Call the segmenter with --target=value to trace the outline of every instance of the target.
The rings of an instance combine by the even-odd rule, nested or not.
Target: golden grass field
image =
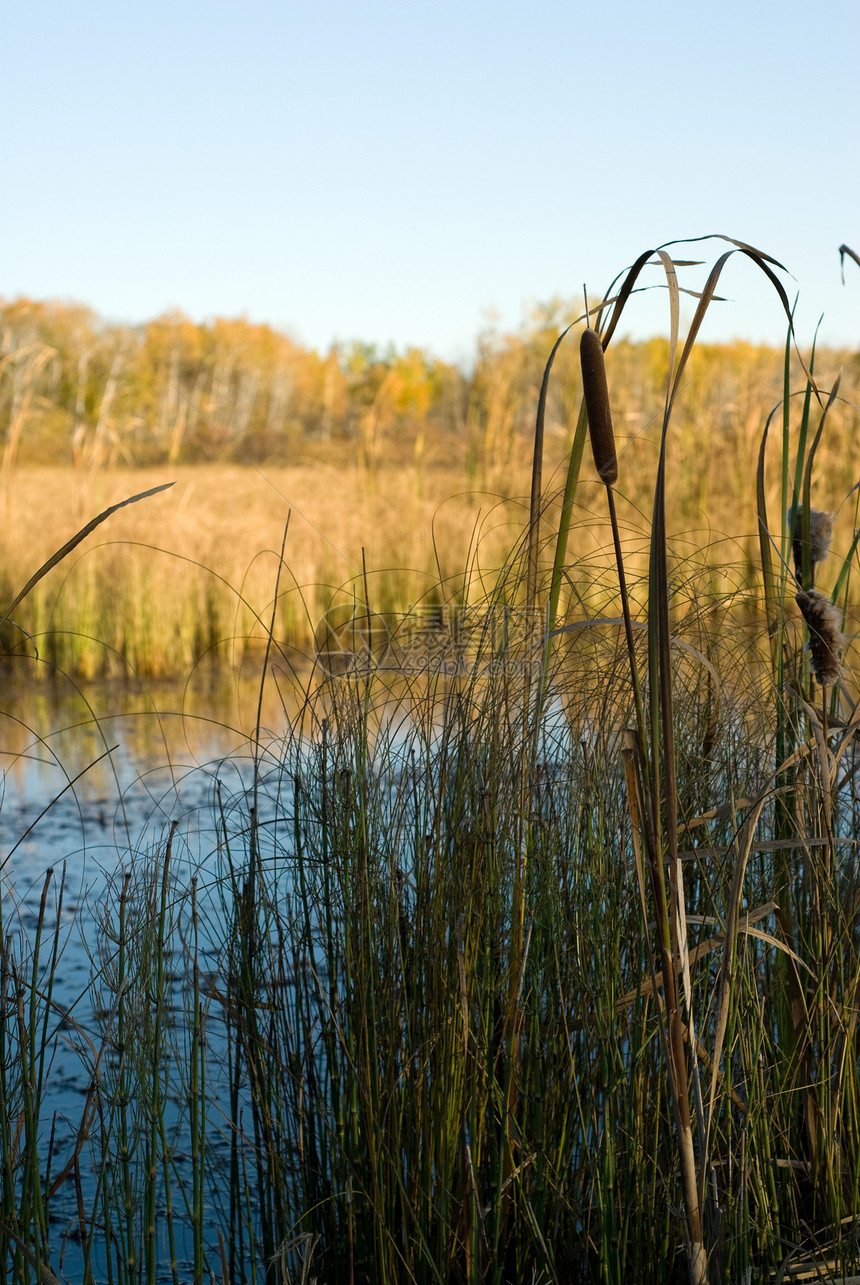
[[[399,465],[368,471],[355,461],[258,470],[239,465],[201,464],[90,472],[64,467],[15,467],[1,479],[0,589],[8,603],[44,561],[99,512],[130,496],[170,481],[172,488],[114,514],[38,584],[3,630],[6,646],[81,677],[184,677],[207,657],[236,667],[248,653],[248,639],[263,640],[271,620],[279,554],[289,518],[274,636],[308,656],[319,621],[332,603],[365,600],[365,584],[373,610],[402,611],[419,602],[481,601],[500,567],[517,551],[528,517],[529,445],[525,440],[504,474],[491,480],[496,489],[477,490],[464,469]],[[754,476],[759,435],[704,423],[679,433],[669,483],[669,536],[678,580],[699,581],[708,594],[758,594]],[[610,543],[603,497],[589,461],[577,493],[563,600],[577,618],[606,609]],[[655,470],[652,427],[620,440],[619,513],[625,535],[633,595],[647,573],[649,494]],[[836,510],[860,470],[852,414],[832,423],[827,446],[819,454],[817,507]],[[543,536],[552,543],[563,476],[561,461],[549,459],[545,468]],[[847,548],[852,535],[852,497],[837,521],[833,547]]]
[[[83,474],[64,468],[17,468],[2,490],[3,521],[0,548],[3,591],[8,601],[47,558],[97,513],[127,497],[172,480],[172,489],[114,514],[41,582],[16,613],[16,623],[34,637],[40,654],[87,677],[134,671],[151,676],[182,675],[207,653],[241,645],[246,636],[266,634],[253,613],[269,624],[284,530],[290,516],[275,635],[302,646],[311,641],[315,625],[339,587],[361,576],[363,558],[375,607],[404,608],[447,580],[450,594],[460,594],[475,523],[482,527],[480,556],[485,565],[499,565],[523,526],[522,505],[465,493],[465,479],[440,470],[422,478],[413,468],[384,471],[371,481],[349,467],[339,470],[316,463],[313,467],[271,470],[266,476],[240,466],[204,465]],[[18,630],[20,648],[33,651]]]

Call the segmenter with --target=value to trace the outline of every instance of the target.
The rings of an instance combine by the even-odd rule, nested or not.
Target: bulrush
[[[809,518],[809,551],[810,569],[814,578],[816,564],[823,561],[828,555],[831,539],[835,514],[811,508]],[[803,506],[798,504],[792,536],[792,545],[796,576],[799,581],[802,575],[803,555]]]
[[[823,687],[837,682],[841,672],[839,652],[843,644],[841,629],[841,612],[821,591],[811,590],[807,592],[800,591],[796,595],[796,600],[809,629],[812,673]]]
[[[599,336],[593,329],[587,328],[582,334],[580,342],[580,355],[584,397],[586,405],[592,450],[599,476],[607,486],[613,485],[618,479],[618,467],[605,367],[604,352]]]

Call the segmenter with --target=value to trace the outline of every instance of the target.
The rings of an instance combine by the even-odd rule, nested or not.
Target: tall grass
[[[71,1008],[54,997],[64,938],[56,879],[47,881],[29,932],[4,901],[0,966],[1,1275],[35,1282],[69,1274],[91,1281],[531,1282],[838,1278],[859,1271],[860,1089],[856,1023],[860,953],[852,584],[856,540],[823,461],[842,393],[821,391],[815,361],[803,358],[800,397],[791,396],[795,338],[789,328],[782,406],[761,426],[758,481],[733,499],[758,534],[759,612],[746,565],[715,582],[714,541],[698,549],[672,529],[673,417],[699,328],[733,252],[770,277],[791,324],[777,264],[736,242],[714,262],[685,341],[678,329],[680,260],[658,251],[670,302],[668,366],[646,523],[630,499],[640,458],[612,430],[612,338],[650,255],[643,256],[594,313],[586,341],[599,392],[579,415],[561,497],[545,484],[539,419],[530,505],[511,553],[492,577],[479,562],[455,594],[439,575],[432,613],[397,616],[367,573],[357,575],[349,613],[330,624],[318,669],[299,678],[279,736],[264,738],[258,713],[230,794],[223,765],[213,775],[211,848],[191,871],[181,826],[125,862],[101,895],[91,1001]],[[77,1126],[61,1139],[48,1115],[50,1065],[60,1047],[72,1049],[89,1081]],[[291,591],[285,569],[271,576],[268,610],[250,613],[262,641],[262,690],[283,688],[291,657],[277,654],[278,605]],[[813,514],[836,511],[832,553],[821,559]],[[584,449],[590,420],[610,530]],[[60,1232],[50,1212],[64,1201],[76,1217]],[[586,522],[573,504],[589,492]]]
[[[538,412],[545,423],[540,452],[545,531],[576,521],[578,561],[557,572],[554,592],[598,614],[610,607],[613,559],[606,540],[600,488],[590,468],[562,504],[564,479],[584,440],[576,414],[581,388],[575,345],[567,339],[558,350],[540,409],[541,379],[534,354],[525,360],[516,386],[502,380],[489,402],[511,400],[492,413],[510,426],[485,432],[505,442],[467,459],[465,430],[438,437],[454,463],[441,464],[431,434],[420,457],[391,439],[369,473],[356,446],[343,442],[337,450],[310,442],[294,467],[268,467],[265,479],[252,466],[166,464],[159,470],[64,468],[7,463],[0,471],[0,587],[7,602],[64,538],[116,499],[171,478],[173,489],[144,508],[127,510],[35,587],[3,635],[4,646],[42,658],[79,678],[113,676],[180,677],[204,657],[235,665],[240,658],[229,640],[248,636],[268,601],[283,524],[293,511],[287,555],[295,585],[281,593],[277,639],[306,653],[313,650],[314,630],[332,603],[360,594],[363,549],[377,610],[405,611],[421,599],[480,601],[514,550],[526,517],[536,454],[525,428]],[[757,588],[758,528],[751,505],[741,503],[755,469],[762,426],[781,392],[781,363],[773,350],[702,345],[691,350],[673,409],[672,465],[666,479],[666,504],[676,557],[707,558],[715,593]],[[626,461],[621,489],[629,574],[648,577],[649,515],[659,454],[652,447],[659,423],[660,375],[670,362],[668,341],[635,346],[614,337],[606,356],[619,450]],[[833,509],[854,482],[857,414],[847,401],[835,402],[818,453],[818,475],[827,482],[821,507]],[[818,366],[828,387],[843,363],[850,381],[853,357],[819,352]],[[768,506],[778,505],[779,480],[767,474]],[[847,523],[835,531],[840,555],[847,551]],[[804,378],[802,365],[793,359],[791,388]],[[494,382],[488,354],[480,379]],[[257,650],[263,649],[265,628],[256,626]],[[540,349],[544,360],[552,341],[547,330]]]
[[[8,602],[33,570],[54,552],[54,532],[74,532],[91,513],[130,493],[170,479],[176,481],[168,496],[115,516],[110,526],[81,545],[73,556],[40,581],[2,629],[5,648],[83,678],[134,677],[184,679],[194,664],[240,668],[246,653],[253,663],[265,646],[267,612],[284,523],[293,514],[288,545],[289,580],[279,598],[275,634],[282,644],[312,658],[316,627],[330,607],[353,596],[361,574],[363,552],[377,609],[405,610],[425,596],[438,601],[441,581],[450,597],[463,594],[465,551],[474,537],[480,545],[477,565],[493,571],[502,565],[523,524],[521,503],[467,493],[465,477],[444,470],[424,480],[421,494],[414,470],[394,470],[368,492],[355,468],[342,469],[274,470],[265,478],[246,468],[204,466],[105,473],[83,479],[66,469],[17,470],[0,538],[0,580]],[[403,523],[403,504],[409,504],[410,523]]]

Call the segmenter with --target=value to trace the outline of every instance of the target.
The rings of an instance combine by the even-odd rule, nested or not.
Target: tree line
[[[557,300],[536,308],[513,334],[488,329],[477,340],[473,364],[467,371],[414,347],[399,351],[356,341],[318,352],[265,324],[222,318],[198,323],[175,311],[138,326],[111,324],[83,305],[20,298],[0,304],[0,446],[4,468],[21,463],[69,463],[79,466],[128,466],[219,460],[234,456],[234,448],[252,462],[293,463],[327,454],[342,459],[344,446],[368,468],[413,459],[503,470],[528,447],[544,364],[559,332],[582,312],[578,302]],[[707,428],[707,433],[757,429],[782,390],[782,357],[775,349],[738,342],[728,345],[700,345],[691,364],[682,416]],[[660,408],[669,345],[662,339],[633,343],[623,339],[613,344],[608,358],[614,410],[620,432],[640,433]],[[560,456],[570,437],[580,394],[577,346],[574,335],[558,349],[547,407],[548,440]]]

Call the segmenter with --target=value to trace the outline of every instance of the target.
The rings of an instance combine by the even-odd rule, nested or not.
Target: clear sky
[[[797,280],[799,336],[807,341],[821,312],[823,341],[860,345],[860,269],[849,263],[841,285],[838,246],[845,241],[860,253],[860,9],[855,0],[823,0],[812,7],[783,0],[665,3],[563,0],[270,0],[47,2],[4,6],[0,66],[3,149],[0,209],[0,297],[74,298],[112,320],[143,321],[175,306],[198,319],[241,315],[285,329],[305,344],[325,349],[334,338],[423,346],[447,359],[467,361],[486,322],[515,329],[534,302],[598,293],[642,251],[671,239],[720,232],[748,241],[780,259]],[[740,259],[731,264],[706,337],[782,341],[785,325],[775,297]],[[666,299],[653,292],[628,309],[628,334],[666,333]]]

